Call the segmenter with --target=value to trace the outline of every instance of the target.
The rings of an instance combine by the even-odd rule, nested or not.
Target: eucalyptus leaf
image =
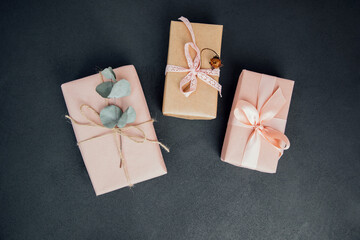
[[[103,125],[106,127],[111,129],[115,127],[117,124],[122,114],[122,110],[118,107],[114,105],[109,105],[101,110],[100,115],[100,119]]]
[[[129,106],[124,113],[128,114],[127,115],[127,123],[133,123],[136,119],[136,113],[133,107]]]
[[[110,93],[107,97],[110,98],[119,98],[123,97],[128,96],[130,95],[131,91],[130,83],[127,80],[123,79],[114,84]]]
[[[135,122],[136,117],[136,113],[133,107],[129,106],[123,113],[120,118],[117,124],[118,127],[121,128],[126,126],[126,124]]]
[[[117,125],[120,129],[121,128],[125,127],[127,123],[126,124],[127,118],[125,114],[122,114],[120,118],[117,123]]]
[[[110,67],[106,68],[100,73],[105,77],[105,78],[110,79],[114,81],[116,80],[116,76],[112,68]]]
[[[96,92],[104,98],[107,98],[111,92],[112,89],[114,85],[115,84],[111,81],[107,81],[109,82],[104,82],[100,84],[96,87]]]

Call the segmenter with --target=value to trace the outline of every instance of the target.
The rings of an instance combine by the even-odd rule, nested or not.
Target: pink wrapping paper
[[[96,194],[100,195],[129,185],[124,173],[124,169],[119,167],[119,156],[115,139],[113,134],[109,134],[81,143],[79,146],[82,156]],[[126,161],[130,179],[132,184],[138,183],[147,180],[166,174],[167,172],[159,145],[147,142],[143,143],[136,143],[125,137],[121,137],[123,155]],[[88,122],[79,109],[82,104],[86,104],[92,107],[98,112],[107,105],[106,100],[99,95],[95,90],[96,86],[102,82],[100,74],[96,74],[81,79],[66,83],[61,86],[69,114],[74,119],[82,123]],[[136,71],[134,65],[130,65],[114,69],[118,80],[123,79],[128,80],[131,86],[131,94],[129,96],[114,100],[110,100],[110,103],[116,103],[121,109],[125,110],[128,106],[132,106],[135,110],[137,115],[134,123],[129,125],[135,125],[150,120],[151,118],[143,91]],[[78,142],[96,136],[109,132],[108,130],[96,127],[82,126],[73,124],[75,135]],[[145,133],[148,139],[157,140],[156,134],[152,123],[147,123],[141,126]],[[136,135],[139,133],[132,130],[128,133]]]
[[[267,92],[273,94],[279,87],[286,101],[285,105],[281,109],[274,118],[267,122],[267,126],[284,133],[294,84],[294,81],[257,73],[246,70],[243,70],[239,78],[237,87],[229,119],[221,155],[221,160],[234,165],[268,173],[275,173],[277,168],[278,161],[280,157],[278,150],[262,137],[261,138],[261,146],[259,155],[255,167],[248,163],[254,160],[251,159],[243,159],[244,151],[250,135],[253,131],[253,129],[245,128],[237,125],[234,113],[236,105],[239,100],[244,100],[255,106],[261,101],[265,102],[268,98],[268,96],[261,96],[260,92],[260,85],[267,87]]]

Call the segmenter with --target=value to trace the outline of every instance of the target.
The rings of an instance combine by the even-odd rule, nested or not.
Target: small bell
[[[210,64],[212,69],[216,69],[222,67],[223,65],[219,56],[215,51],[209,48],[205,48],[201,50],[201,54],[203,50],[209,50],[216,54],[212,59],[211,57],[209,64]]]
[[[214,56],[210,61],[210,64],[213,70],[214,69],[219,68],[223,66],[221,62],[221,60],[218,56]]]

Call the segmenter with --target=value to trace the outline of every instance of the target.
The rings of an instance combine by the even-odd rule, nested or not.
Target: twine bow
[[[197,87],[197,77],[209,85],[217,90],[221,97],[221,91],[222,87],[218,82],[208,75],[216,76],[220,76],[220,69],[200,69],[201,56],[200,51],[198,47],[195,42],[195,36],[191,25],[188,19],[184,17],[178,18],[185,24],[188,29],[190,33],[192,38],[192,42],[186,43],[184,49],[187,62],[189,68],[182,67],[173,65],[167,65],[166,67],[165,74],[169,72],[190,72],[180,81],[180,91],[187,97],[191,95],[195,91]],[[191,47],[196,51],[196,55],[193,61],[192,59],[189,50],[190,46]],[[189,84],[189,87],[186,86]]]
[[[154,121],[153,119],[134,125],[129,126],[121,128],[115,127],[110,129],[94,121],[88,117],[84,110],[85,108],[91,111],[95,116],[100,118],[99,113],[95,109],[88,105],[84,104],[80,106],[80,111],[83,116],[87,119],[88,123],[81,123],[77,121],[71,117],[67,115],[64,116],[74,124],[82,126],[98,127],[111,131],[106,133],[96,136],[77,142],[78,145],[85,142],[101,137],[111,134],[113,134],[116,142],[118,153],[120,158],[120,162],[119,167],[124,169],[125,176],[130,187],[134,185],[131,183],[125,159],[123,156],[122,151],[121,142],[118,141],[118,136],[126,137],[132,141],[136,143],[143,143],[147,142],[151,143],[158,144],[165,150],[169,153],[169,148],[160,142],[156,140],[151,140],[147,138],[145,132],[139,126],[149,123],[153,123]],[[137,130],[140,134],[140,136],[130,134],[127,131],[132,129]]]
[[[278,88],[263,105],[260,110],[258,109],[250,103],[243,100],[239,100],[234,111],[234,115],[237,123],[237,125],[247,128],[253,129],[247,141],[243,155],[243,164],[256,169],[261,147],[261,137],[271,144],[275,148],[279,151],[279,158],[283,154],[283,150],[289,149],[290,145],[289,139],[281,132],[266,125],[266,122],[274,118],[284,105],[286,101],[280,88]]]

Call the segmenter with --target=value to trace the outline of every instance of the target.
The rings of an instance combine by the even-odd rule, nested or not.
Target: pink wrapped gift
[[[96,194],[97,195],[103,194],[120,188],[144,181],[166,174],[167,172],[163,159],[159,144],[153,144],[157,143],[157,139],[143,91],[136,71],[133,65],[129,65],[114,69],[117,79],[126,79],[130,84],[132,93],[128,96],[114,100],[102,98],[95,90],[98,84],[102,83],[102,76],[97,74],[70,82],[66,83],[61,86],[67,107],[73,123],[73,127],[78,144],[86,167]],[[126,131],[123,136],[103,127],[93,126],[87,125],[89,121],[102,125],[99,117],[92,109],[98,112],[110,103],[117,105],[124,110],[131,105],[136,110],[136,119]],[[122,152],[123,162],[121,169],[119,165]],[[145,137],[152,141],[141,141]],[[85,103],[88,107],[82,108]],[[118,149],[121,148],[120,154]],[[135,142],[131,137],[135,138]]]
[[[288,139],[284,134],[294,83],[294,81],[257,73],[246,70],[243,70],[239,78],[237,87],[229,119],[221,156],[222,161],[238,166],[263,172],[272,173],[276,172],[278,162],[284,151],[290,147],[290,143]]]

